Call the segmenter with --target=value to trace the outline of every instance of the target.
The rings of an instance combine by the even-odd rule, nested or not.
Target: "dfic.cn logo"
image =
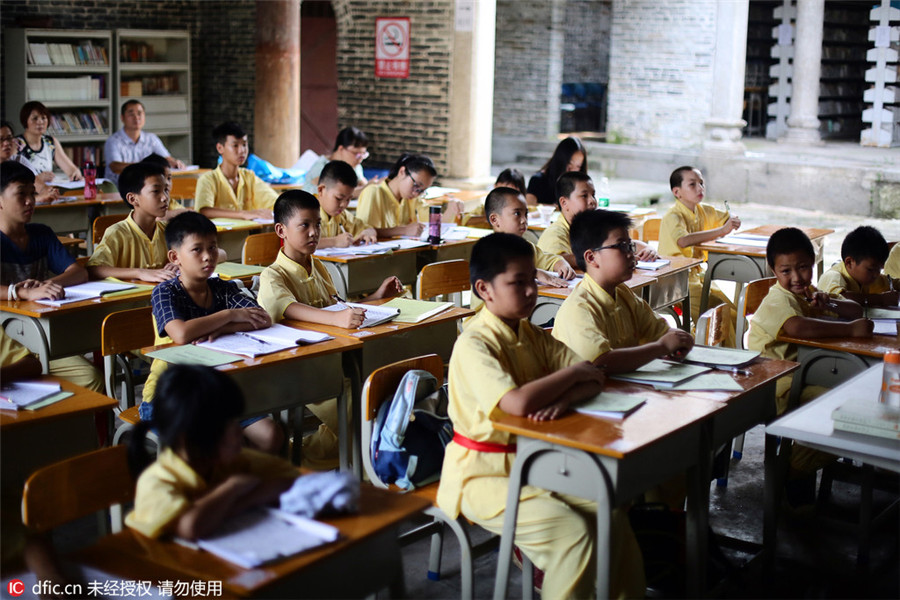
[[[9,595],[16,597],[21,596],[24,592],[24,583],[20,580],[14,579],[9,581],[7,588]]]

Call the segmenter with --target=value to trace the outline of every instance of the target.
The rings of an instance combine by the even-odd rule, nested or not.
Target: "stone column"
[[[797,0],[797,11],[795,43],[790,111],[787,121],[788,129],[783,141],[805,144],[819,144],[820,140],[818,110],[823,34],[824,12],[824,0]]]
[[[300,0],[256,0],[256,59],[254,125],[254,138],[251,143],[254,153],[279,167],[289,167],[295,163],[300,153]],[[235,26],[246,26],[249,24],[235,24]]]
[[[749,0],[719,0],[717,4],[716,21],[716,42],[714,62],[712,100],[710,117],[704,122],[705,136],[703,146],[705,150],[733,153],[743,153],[745,149],[741,142],[742,130],[746,123],[742,118],[745,81],[745,72]]]
[[[451,69],[450,123],[448,157],[450,178],[473,179],[489,177],[491,161],[496,4],[495,0],[456,0]]]

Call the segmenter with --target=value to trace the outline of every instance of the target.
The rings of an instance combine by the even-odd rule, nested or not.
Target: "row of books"
[[[152,46],[145,42],[120,42],[120,58],[122,62],[155,62],[155,52]]]
[[[107,110],[72,112],[55,113],[51,114],[48,130],[51,135],[96,134],[109,134]]]
[[[180,94],[181,92],[178,75],[159,75],[136,78],[130,78],[120,82],[120,93],[124,96],[163,95]]]
[[[29,100],[48,101],[61,101],[95,100],[106,99],[106,77],[102,75],[88,75],[77,77],[49,78],[26,78],[26,92]]]
[[[54,65],[58,66],[109,65],[106,47],[100,46],[95,46],[88,40],[78,44],[42,43],[33,42],[28,44],[27,53],[27,61],[29,65],[47,66]]]
[[[99,173],[103,165],[103,147],[86,145],[80,146],[75,146],[65,145],[64,150],[73,163],[80,167],[86,162],[90,161],[96,165]]]

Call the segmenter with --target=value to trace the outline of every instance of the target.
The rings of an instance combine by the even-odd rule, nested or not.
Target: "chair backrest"
[[[659,241],[659,235],[661,222],[661,218],[649,218],[644,222],[642,240],[646,242],[649,241]]]
[[[134,350],[153,345],[155,339],[151,307],[141,307],[112,313],[104,319],[101,331],[101,352],[103,356],[106,393],[110,398],[119,398],[119,411],[126,409],[135,404],[135,384],[132,377],[132,372],[127,357],[119,356]],[[121,371],[121,393],[116,395],[117,373]]]
[[[371,483],[380,487],[387,487],[378,477],[372,465],[370,453],[370,447],[375,419],[381,405],[392,397],[404,375],[410,370],[419,369],[427,371],[436,377],[439,385],[443,385],[443,360],[436,354],[430,354],[393,363],[377,369],[370,374],[363,387],[361,395],[361,420],[362,437],[361,450],[363,467],[369,478]]]
[[[120,214],[102,215],[93,220],[92,231],[92,241],[94,245],[99,244],[106,230],[112,225],[125,219],[128,215],[127,213],[118,213]]]
[[[747,316],[755,313],[762,301],[768,293],[769,289],[778,281],[773,277],[768,277],[751,281],[744,286],[740,294],[737,308],[736,339],[739,348],[745,348],[744,337],[748,327]]]
[[[461,305],[461,292],[470,289],[469,270],[469,265],[468,261],[460,259],[427,264],[419,273],[416,283],[416,298],[425,300],[439,296],[453,294],[460,294],[460,299],[455,304]]]
[[[805,356],[798,371],[794,372],[787,410],[791,410],[799,406],[802,392],[807,385],[815,385],[827,388],[834,388],[848,379],[866,370],[869,366],[860,356],[849,353],[836,353],[819,349],[815,349]]]
[[[177,177],[172,177],[172,188],[170,193],[170,197],[177,200],[193,199],[195,195],[198,179],[195,177],[185,177],[179,176]]]
[[[697,343],[710,346],[721,346],[728,334],[727,319],[729,312],[728,305],[723,303],[714,308],[708,310],[698,319],[695,338]]]
[[[277,234],[273,232],[266,232],[247,236],[244,243],[242,251],[242,263],[248,265],[268,266],[274,263],[277,257],[281,245],[281,241]]]
[[[41,468],[32,474],[25,483],[22,506],[23,520],[26,526],[38,533],[47,532],[61,525],[110,507],[131,501],[134,497],[135,483],[128,468],[126,446],[113,446],[84,454]]]

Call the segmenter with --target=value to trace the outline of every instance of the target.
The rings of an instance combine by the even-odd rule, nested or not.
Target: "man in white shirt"
[[[105,177],[117,184],[118,175],[126,166],[135,163],[152,154],[158,154],[166,158],[172,168],[177,169],[184,168],[184,163],[172,157],[156,134],[141,131],[145,124],[145,109],[140,101],[131,98],[123,104],[121,110],[121,119],[124,126],[106,140],[104,154],[106,164]]]

